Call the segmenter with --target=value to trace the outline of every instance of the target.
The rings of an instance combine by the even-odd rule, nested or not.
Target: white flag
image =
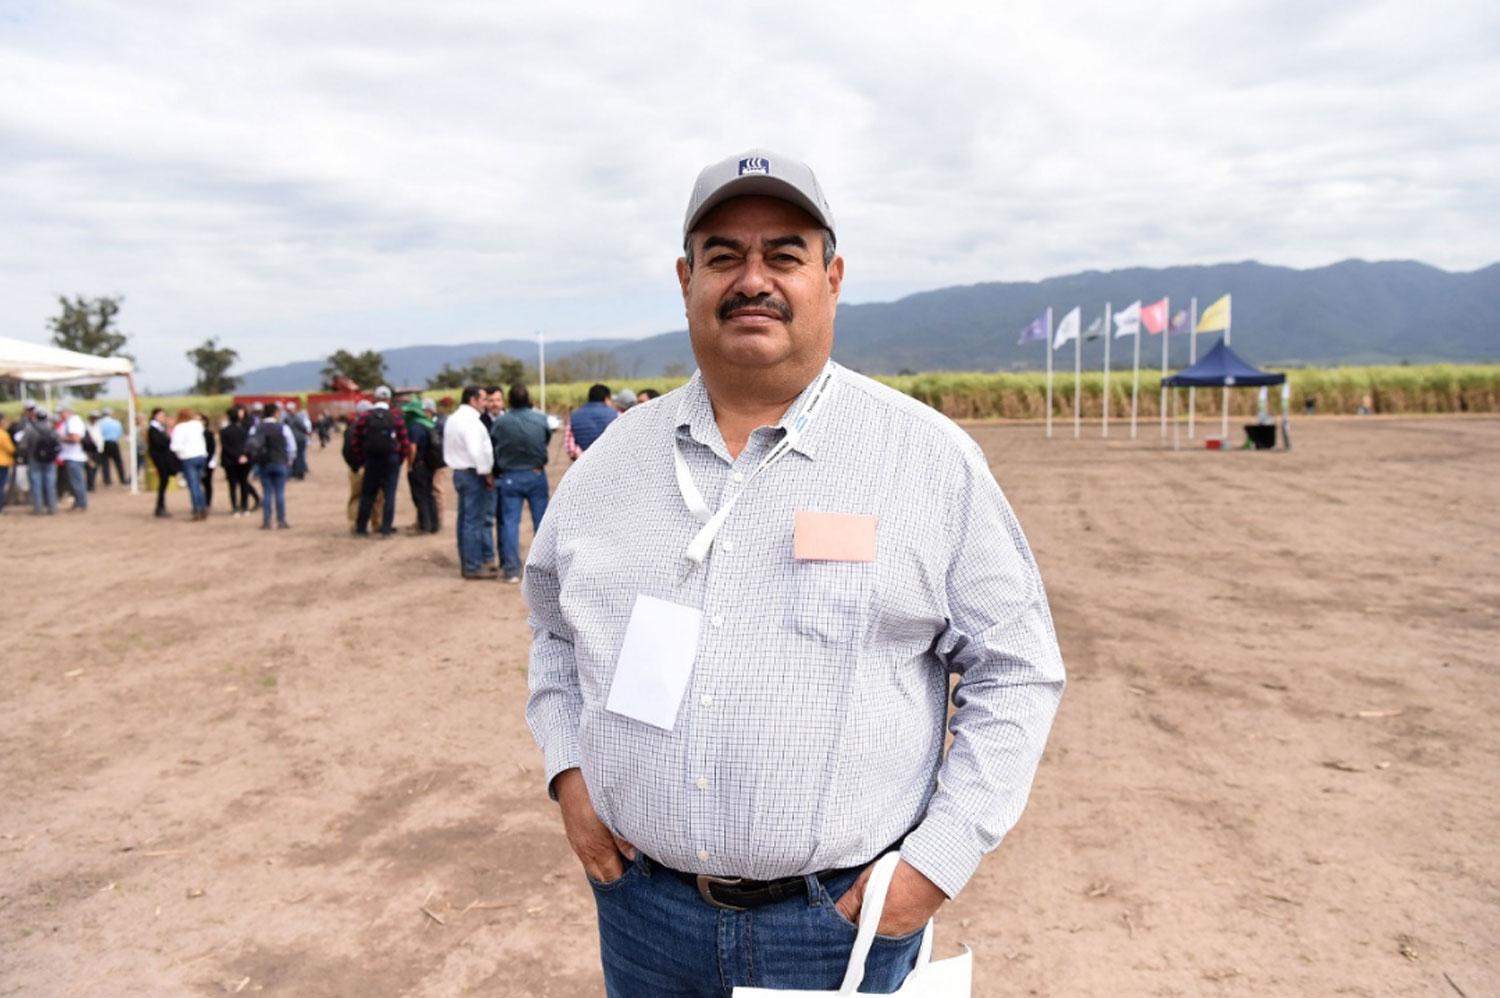
[[[1065,315],[1056,327],[1053,344],[1053,350],[1058,349],[1071,340],[1078,338],[1081,324],[1081,311],[1076,307]]]
[[[1113,318],[1116,327],[1115,332],[1115,338],[1120,338],[1139,335],[1140,329],[1141,302],[1138,300],[1128,307],[1115,314]]]

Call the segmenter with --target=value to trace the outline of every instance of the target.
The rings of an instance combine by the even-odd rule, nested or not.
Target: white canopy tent
[[[96,356],[0,336],[0,378],[28,384],[40,384],[47,388],[50,402],[50,388],[99,383],[114,377],[124,377],[127,382],[127,424],[129,435],[131,494],[138,493],[137,457],[138,443],[135,388],[132,362],[125,358]]]

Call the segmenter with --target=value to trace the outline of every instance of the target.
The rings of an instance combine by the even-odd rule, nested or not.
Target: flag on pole
[[[1083,332],[1083,339],[1085,342],[1097,340],[1103,338],[1105,334],[1104,329],[1105,319],[1102,314],[1095,318]]]
[[[1120,338],[1139,335],[1141,312],[1141,302],[1137,301],[1114,315],[1113,320],[1115,324],[1115,338]]]
[[[1150,334],[1155,335],[1161,334],[1167,328],[1169,301],[1165,298],[1151,304],[1142,306],[1140,313],[1140,320]]]
[[[1063,317],[1057,326],[1053,340],[1053,350],[1058,349],[1068,342],[1079,337],[1081,322],[1081,309],[1076,307]]]
[[[1188,310],[1184,309],[1179,309],[1173,316],[1170,323],[1169,331],[1173,333],[1183,333],[1187,331],[1189,326],[1189,317]]]
[[[1018,341],[1018,345],[1039,341],[1044,342],[1048,340],[1048,326],[1047,315],[1045,311],[1022,330]]]
[[[1226,294],[1205,309],[1196,327],[1195,332],[1206,332],[1223,331],[1229,327],[1231,316],[1231,294]]]

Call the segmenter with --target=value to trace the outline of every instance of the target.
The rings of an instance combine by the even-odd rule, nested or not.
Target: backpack
[[[434,471],[446,466],[443,441],[446,418],[436,420],[434,426],[429,430],[428,435],[427,453],[425,459],[428,468]]]
[[[286,444],[281,423],[261,422],[249,439],[247,447],[247,455],[259,466],[285,466],[289,464]]]
[[[371,408],[366,414],[362,452],[366,460],[374,458],[387,458],[393,453],[393,440],[394,424],[393,417],[389,408]]]
[[[60,441],[55,431],[49,426],[39,424],[34,427],[32,432],[35,436],[32,453],[32,460],[37,463],[52,464],[57,460],[60,452]]]

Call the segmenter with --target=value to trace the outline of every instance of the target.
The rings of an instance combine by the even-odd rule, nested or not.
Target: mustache
[[[733,312],[748,308],[759,308],[774,311],[782,321],[790,321],[792,317],[792,309],[786,302],[767,293],[752,297],[737,293],[726,300],[717,308],[717,315],[720,320],[727,320]]]

